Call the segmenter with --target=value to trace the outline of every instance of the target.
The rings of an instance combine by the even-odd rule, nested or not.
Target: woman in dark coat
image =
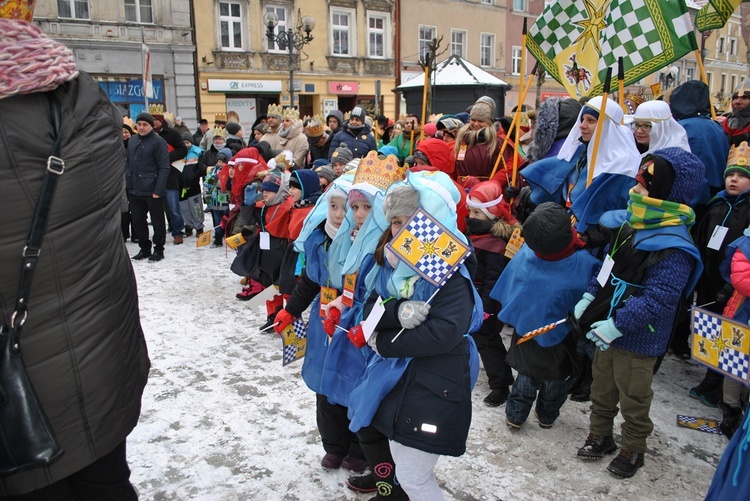
[[[64,454],[50,465],[32,468],[0,478],[0,495],[22,495],[34,490],[35,499],[104,499],[137,500],[125,457],[125,439],[137,423],[150,363],[140,322],[135,277],[120,233],[120,199],[124,186],[125,152],[122,141],[122,118],[93,79],[77,71],[73,54],[61,44],[46,38],[36,26],[22,21],[0,20],[0,52],[14,54],[11,67],[4,67],[9,77],[0,88],[0,117],[25,117],[21,120],[0,120],[0,183],[6,187],[0,200],[1,213],[13,215],[3,225],[0,252],[0,313],[5,324],[13,313],[24,246],[55,135],[51,122],[50,95],[58,98],[62,109],[61,154],[66,166],[56,189],[30,295],[27,318],[21,338],[24,364]],[[33,75],[27,72],[36,54],[43,55],[35,61]]]

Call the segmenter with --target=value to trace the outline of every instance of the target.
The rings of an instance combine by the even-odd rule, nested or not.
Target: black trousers
[[[317,423],[325,452],[330,453],[345,457],[348,455],[354,457],[361,459],[365,457],[360,446],[357,434],[350,431],[348,427],[350,422],[347,416],[348,409],[340,405],[330,403],[324,395],[316,394],[316,405]]]
[[[23,495],[7,496],[0,496],[3,501],[138,501],[138,495],[129,480],[130,472],[126,459],[126,442],[122,441],[113,451],[79,471],[66,478],[42,488]]]
[[[490,389],[495,389],[506,388],[513,384],[513,378],[510,366],[507,365],[506,360],[507,350],[500,335],[503,325],[494,314],[486,319],[479,330],[471,334],[475,342],[487,375]]]
[[[136,196],[129,193],[128,196],[134,233],[134,235],[139,241],[140,249],[150,252],[152,243],[149,237],[149,232],[147,220],[147,215],[150,215],[154,231],[153,240],[154,251],[163,253],[166,240],[166,228],[163,198],[154,198],[151,196]]]

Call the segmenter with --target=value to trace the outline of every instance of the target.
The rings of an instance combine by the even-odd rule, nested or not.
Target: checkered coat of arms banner
[[[722,373],[726,376],[750,386],[750,328],[746,325],[735,322],[730,319],[701,308],[692,307],[692,354],[694,359]]]
[[[709,0],[701,9],[697,14],[695,23],[698,30],[702,32],[723,27],[736,9],[740,3],[749,1],[747,0]]]
[[[440,223],[432,216],[420,207],[407,219],[401,229],[386,246],[423,278],[438,287],[450,278],[471,252],[470,248],[458,237]]]
[[[625,86],[631,84],[679,59],[689,52],[698,49],[685,0],[560,0],[548,4],[528,33],[527,48],[549,74],[564,86],[572,97],[601,95],[607,68],[616,69],[618,58],[623,57]],[[617,81],[613,80],[610,91],[617,90]]]
[[[298,318],[284,329],[281,333],[283,348],[282,362],[284,366],[305,356],[307,337],[307,323],[302,318]]]

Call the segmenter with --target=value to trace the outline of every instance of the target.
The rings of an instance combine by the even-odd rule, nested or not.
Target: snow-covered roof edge
[[[435,86],[450,85],[476,85],[509,86],[509,84],[466,60],[456,55],[452,55],[437,65],[435,73],[434,80]],[[424,73],[399,86],[398,89],[403,89],[417,87],[422,87],[424,84]]]

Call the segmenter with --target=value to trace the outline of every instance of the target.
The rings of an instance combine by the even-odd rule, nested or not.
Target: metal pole
[[[294,107],[294,82],[293,78],[294,72],[294,55],[293,51],[294,49],[294,33],[290,28],[287,32],[289,55],[289,69],[290,79],[289,84],[290,104],[293,109]]]

